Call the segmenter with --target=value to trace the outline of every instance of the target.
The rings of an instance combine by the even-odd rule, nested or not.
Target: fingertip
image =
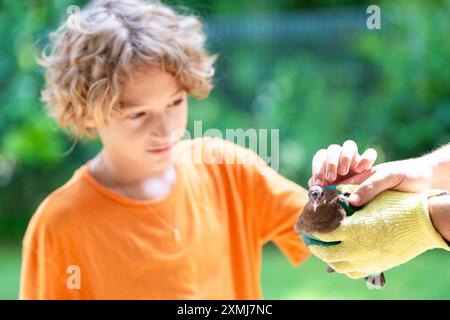
[[[336,173],[335,175],[334,171],[331,171],[331,170],[327,172],[326,176],[326,180],[330,182],[331,182],[335,181],[336,177]]]
[[[356,174],[357,173],[361,173],[365,170],[367,169],[367,162],[363,160],[361,160],[355,167]]]
[[[344,176],[348,174],[349,168],[347,164],[341,164],[338,169],[338,171],[339,175]]]
[[[377,150],[373,148],[368,148],[366,152],[369,158],[370,158],[374,161],[375,161],[378,155]]]

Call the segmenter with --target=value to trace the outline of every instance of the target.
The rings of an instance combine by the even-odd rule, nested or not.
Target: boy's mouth
[[[149,149],[147,149],[148,152],[157,153],[162,153],[167,151],[170,150],[171,146],[171,144],[163,146],[160,147],[157,147]]]

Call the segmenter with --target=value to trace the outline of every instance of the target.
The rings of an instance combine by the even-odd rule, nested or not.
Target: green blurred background
[[[270,1],[252,0],[240,1],[218,0],[212,1],[182,0],[165,2],[189,8],[205,19],[209,50],[219,54],[214,90],[208,99],[201,101],[191,100],[189,129],[195,120],[203,120],[203,129],[249,128],[280,129],[280,173],[305,186],[310,174],[310,163],[315,151],[332,143],[341,143],[350,138],[356,141],[361,148],[376,147],[381,162],[417,156],[450,141],[450,18],[450,1],[423,1],[409,0],[370,2],[358,1],[290,0]],[[17,299],[20,269],[20,243],[31,215],[46,196],[69,179],[76,168],[96,154],[100,146],[98,141],[74,144],[44,113],[39,100],[39,92],[43,85],[43,74],[33,59],[48,42],[48,32],[67,16],[66,10],[71,5],[83,6],[87,1],[63,0],[54,1],[42,0],[16,1],[0,0],[0,185],[0,299]],[[286,258],[271,245],[265,247],[262,280],[265,299],[450,299],[450,256],[444,252],[430,251],[405,265],[385,273],[388,283],[384,290],[368,290],[363,281],[353,281],[340,274],[327,274],[325,264],[313,257],[298,268],[292,268]],[[382,30],[366,29],[366,9],[370,3],[381,6]]]

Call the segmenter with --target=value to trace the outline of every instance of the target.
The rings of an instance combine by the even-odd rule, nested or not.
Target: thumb
[[[398,183],[396,178],[394,174],[392,174],[380,171],[377,171],[363,182],[360,185],[349,197],[349,202],[354,206],[363,206],[369,202],[380,193],[384,191],[395,187]]]

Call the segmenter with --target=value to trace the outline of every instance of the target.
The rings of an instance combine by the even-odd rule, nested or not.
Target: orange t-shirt
[[[176,165],[177,179],[174,187],[167,196],[159,200],[137,200],[120,195],[100,184],[89,174],[87,162],[78,169],[67,183],[53,192],[41,203],[30,222],[24,238],[20,293],[20,299],[261,299],[260,273],[263,245],[271,240],[288,257],[293,266],[297,266],[310,255],[307,248],[292,228],[308,197],[303,188],[283,177],[262,162],[255,163],[260,158],[252,151],[218,138],[200,138],[180,142],[176,149],[179,155]],[[199,156],[198,150],[202,150],[205,161],[189,161]],[[172,226],[179,228],[179,242],[176,238]],[[243,163],[243,159],[252,159],[252,163]]]

